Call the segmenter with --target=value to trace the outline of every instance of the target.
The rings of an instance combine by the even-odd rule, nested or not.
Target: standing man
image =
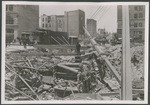
[[[23,41],[24,48],[26,49],[27,39],[24,35],[22,42]]]
[[[80,51],[81,45],[80,46],[79,41],[77,41],[76,48],[77,54],[80,55]]]

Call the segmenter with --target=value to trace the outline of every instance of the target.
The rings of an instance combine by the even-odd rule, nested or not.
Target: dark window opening
[[[138,24],[136,23],[134,23],[134,27],[138,27]]]
[[[143,6],[139,6],[139,11],[142,11],[143,10]]]
[[[141,23],[139,23],[139,27],[142,27],[144,25]]]
[[[6,24],[14,24],[14,22],[13,18],[12,18],[9,16],[7,16],[6,19]]]
[[[137,12],[138,8],[136,5],[134,8]]]
[[[134,18],[137,18],[139,16],[136,14],[134,14]]]
[[[6,29],[6,33],[14,33],[14,29]]]
[[[9,11],[13,11],[13,5],[9,5]]]
[[[139,13],[139,18],[143,18],[143,13]]]

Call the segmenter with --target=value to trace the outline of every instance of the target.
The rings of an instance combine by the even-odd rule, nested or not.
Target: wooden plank
[[[129,21],[129,9],[128,5],[123,5],[122,8],[122,16],[123,20],[122,35],[122,58],[123,62],[122,67],[121,78],[122,76],[121,85],[121,99],[124,100],[132,100],[132,80],[131,73],[132,75],[131,68],[131,64],[130,49],[130,36]]]
[[[37,68],[30,67],[22,66],[14,66],[14,68],[15,68],[28,69],[37,70]]]
[[[132,91],[134,94],[137,93],[144,94],[144,89],[132,89]]]
[[[58,42],[60,41],[58,41],[54,38],[51,36],[52,39],[56,41],[59,45],[62,45]]]
[[[61,64],[56,64],[59,66],[57,67],[65,68],[63,69],[68,70],[75,73],[78,73],[78,70],[75,69]]]
[[[14,69],[12,70],[6,65],[5,65],[9,70],[17,75],[26,85],[35,95],[39,101],[39,97],[38,96],[29,84],[25,81],[23,77],[16,73],[15,69],[12,67]]]
[[[58,63],[64,65],[71,67],[79,67],[79,64],[81,63]]]
[[[14,86],[10,83],[6,81],[5,83],[16,90],[17,91],[23,95],[31,99],[31,100],[35,100],[35,99],[28,95],[16,88],[14,87],[16,86]]]
[[[68,45],[70,45],[68,41],[62,36],[65,41],[66,41]]]
[[[103,58],[105,61],[106,66],[109,68],[114,75],[114,76],[118,82],[120,85],[121,83],[121,77],[118,73],[116,69],[115,69],[107,58]]]
[[[121,81],[121,78],[117,71],[116,70],[112,65],[110,62],[106,57],[104,51],[102,49],[91,36],[89,32],[88,32],[86,28],[83,27],[85,31],[90,39],[90,41],[93,46],[97,52],[100,57],[101,54],[101,57],[105,60],[106,64],[106,65],[111,71],[114,75],[116,79],[119,83],[120,85]]]
[[[33,68],[33,66],[28,58],[26,56],[27,63],[28,61],[29,66]]]
[[[51,56],[54,54],[52,53],[46,53],[36,52],[34,53],[26,53],[14,54],[14,55],[18,56],[16,55],[21,56]],[[57,56],[75,56],[77,54],[75,53],[55,53],[54,55]]]
[[[63,42],[64,44],[68,44],[61,39],[62,38],[57,37],[57,38]]]
[[[108,93],[98,93],[102,96],[106,96],[115,95],[119,95],[121,93],[117,92],[112,92]]]
[[[37,48],[41,48],[54,49],[70,49],[75,50],[76,48],[76,46],[74,45],[35,45],[33,46]],[[84,50],[90,48],[86,46],[81,46],[81,50]]]

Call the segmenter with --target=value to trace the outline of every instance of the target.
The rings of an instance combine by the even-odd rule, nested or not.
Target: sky
[[[66,11],[70,11],[79,9],[84,11],[85,13],[85,19],[93,18],[93,19],[97,20],[97,29],[100,28],[104,28],[107,30],[105,31],[112,32],[116,32],[117,30],[117,6],[115,5],[104,5],[103,3],[103,5],[99,3],[49,3],[47,4],[38,6],[40,7],[40,10],[39,15],[41,16],[42,14],[51,15],[64,15],[65,10]],[[96,13],[95,14],[95,15],[92,14]],[[98,10],[100,11],[97,11]]]

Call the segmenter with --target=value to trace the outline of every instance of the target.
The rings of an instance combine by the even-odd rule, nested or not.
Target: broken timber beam
[[[38,52],[36,53],[26,53],[14,54],[14,55],[18,56],[16,55],[23,56],[53,56],[53,54],[54,53],[46,53]],[[75,53],[55,53],[54,55],[57,56],[75,56],[77,54]]]
[[[79,64],[81,63],[58,63],[60,64],[72,67],[79,67]]]
[[[33,66],[28,58],[26,56],[27,63],[28,61],[29,66],[33,68]]]
[[[28,83],[23,79],[23,77],[16,73],[15,69],[12,67],[14,70],[12,70],[6,65],[5,65],[9,70],[17,75],[26,85],[34,94],[37,98],[39,101],[39,97],[38,96]]]
[[[6,85],[8,85],[13,88],[20,93],[25,96],[31,99],[31,100],[35,100],[35,99],[28,95],[16,88],[14,87],[16,86],[14,86],[10,83],[6,81],[6,83],[5,81]]]
[[[139,93],[144,94],[144,89],[132,89],[132,92],[135,93]]]
[[[106,65],[111,71],[114,75],[116,79],[119,83],[120,85],[121,83],[121,78],[117,71],[116,70],[112,65],[108,59],[106,57],[104,52],[101,48],[91,36],[90,34],[85,27],[83,27],[88,36],[89,36],[90,40],[91,43],[97,52],[99,54],[97,55],[102,57],[101,58],[105,60]]]
[[[112,70],[111,71],[114,75],[114,76],[120,85],[121,85],[121,77],[116,70],[112,65],[108,59],[107,58],[103,58],[105,61],[106,66],[110,69],[108,70]]]
[[[57,66],[65,69],[66,70],[73,72],[77,74],[78,72],[79,71],[75,69],[61,64],[57,64]]]
[[[108,93],[98,93],[102,96],[106,96],[115,95],[119,95],[121,93],[117,92],[112,92]]]

